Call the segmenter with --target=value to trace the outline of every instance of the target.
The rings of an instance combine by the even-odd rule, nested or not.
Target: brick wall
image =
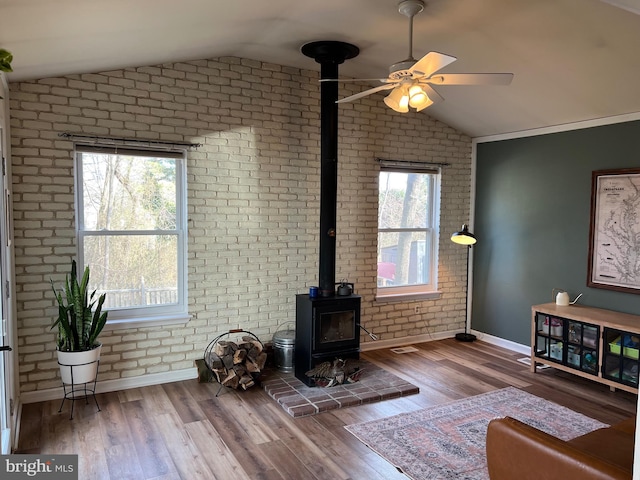
[[[186,326],[137,328],[104,332],[99,380],[116,379],[190,368],[212,338],[231,328],[245,328],[267,341],[281,325],[295,319],[294,295],[317,283],[319,192],[319,94],[318,73],[233,57],[53,78],[11,84],[11,123],[20,379],[22,392],[59,387],[54,338],[49,326],[57,312],[49,280],[61,281],[75,253],[72,143],[58,135],[63,132],[143,139],[203,143],[203,147],[187,154],[189,223],[188,260],[189,312],[194,316]],[[379,96],[340,106],[337,279],[348,278],[363,297],[362,322],[384,340],[464,328],[465,252],[447,239],[469,217],[471,139],[424,114],[397,114],[385,107]],[[450,163],[443,174],[439,282],[442,297],[431,301],[376,304],[377,157]],[[359,86],[340,87],[343,94],[355,93]]]

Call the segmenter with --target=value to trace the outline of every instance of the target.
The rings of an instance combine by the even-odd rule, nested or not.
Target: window
[[[383,164],[379,177],[378,247],[377,252],[378,287],[377,298],[389,298],[409,296],[423,298],[437,292],[437,265],[440,174],[438,170],[425,168],[387,167]]]
[[[105,306],[109,311],[109,323],[156,322],[187,320],[186,297],[186,213],[185,152],[151,151],[76,145],[76,191],[78,260],[80,264],[91,267],[91,288],[107,294]]]

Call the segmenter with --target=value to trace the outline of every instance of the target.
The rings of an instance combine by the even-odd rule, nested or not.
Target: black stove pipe
[[[321,82],[321,154],[320,214],[319,257],[319,292],[321,297],[330,297],[335,295],[336,234],[337,202],[338,140],[338,82]],[[359,49],[353,45],[346,43],[334,41],[321,41],[305,44],[301,49],[303,54],[316,60],[321,66],[320,79],[338,79],[338,65],[349,59],[358,55]]]

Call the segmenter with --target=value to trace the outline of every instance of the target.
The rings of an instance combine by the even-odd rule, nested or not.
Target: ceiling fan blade
[[[368,79],[320,79],[319,82],[339,82],[343,83],[366,82],[372,82],[377,81],[383,83],[396,83],[400,80],[391,79],[387,78],[370,78]]]
[[[412,73],[419,73],[427,77],[438,71],[448,65],[457,60],[455,57],[435,52],[429,52],[414,64],[409,70]]]
[[[392,84],[388,84],[369,89],[359,93],[346,97],[335,102],[338,103],[344,103],[353,101],[380,91],[393,89],[396,85]]]
[[[449,74],[441,74],[435,75],[426,80],[427,81],[432,84],[441,85],[509,85],[514,77],[513,73],[464,73],[458,74],[453,73]]]

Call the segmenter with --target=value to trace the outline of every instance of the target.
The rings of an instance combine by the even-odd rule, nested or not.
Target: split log
[[[255,383],[252,377],[248,375],[245,375],[240,378],[239,383],[241,388],[245,390],[246,390],[255,384]]]
[[[227,375],[225,379],[221,382],[222,385],[230,387],[234,389],[238,387],[239,382],[240,378],[239,378],[234,370],[229,370]]]
[[[245,336],[243,337],[242,338],[243,342],[250,344],[255,348],[259,350],[258,354],[259,353],[263,351],[263,347],[262,343],[249,336]]]
[[[212,373],[213,373],[218,383],[222,383],[226,377],[227,377],[228,373],[227,369],[223,367],[224,368],[218,369],[212,369]]]
[[[248,371],[245,365],[234,365],[233,369],[238,377],[240,377],[247,374]]]
[[[234,365],[241,364],[242,364],[247,356],[247,351],[242,348],[238,348],[240,349],[236,350],[233,356],[233,361]]]
[[[228,354],[221,357],[222,363],[223,363],[225,368],[229,369],[233,368],[234,362],[234,355],[232,354]]]
[[[257,373],[261,372],[261,370],[257,363],[256,363],[250,358],[248,356],[245,362],[245,367],[248,372],[253,373]]]
[[[259,369],[262,370],[264,369],[267,359],[267,352],[263,352],[258,355],[256,359],[256,363]]]

